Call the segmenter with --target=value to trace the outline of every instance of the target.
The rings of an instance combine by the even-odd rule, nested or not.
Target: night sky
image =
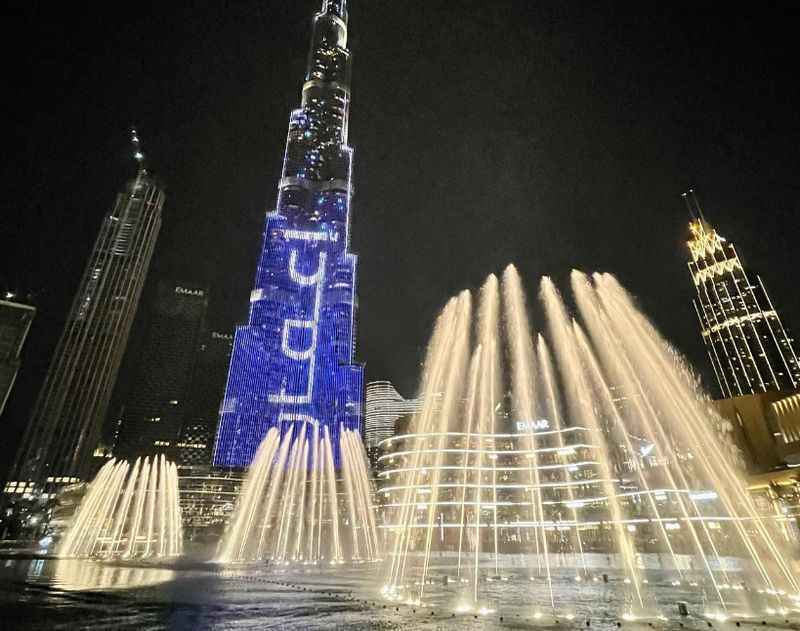
[[[618,3],[589,8],[578,2],[411,0],[352,0],[349,44],[355,56],[350,141],[355,148],[355,197],[352,220],[352,249],[360,255],[358,349],[369,379],[391,378],[404,395],[414,394],[419,363],[436,313],[449,296],[515,261],[533,294],[541,274],[551,275],[565,291],[570,268],[613,272],[639,300],[645,311],[702,373],[709,373],[691,302],[693,289],[686,267],[687,214],[679,193],[694,186],[708,217],[762,276],[787,324],[800,332],[800,296],[797,283],[800,120],[796,68],[796,21],[779,12],[690,11],[642,1],[631,10]],[[298,106],[315,0],[218,3],[64,4],[29,2],[17,8],[3,39],[5,71],[0,288],[35,292],[39,313],[30,335],[18,384],[3,419],[5,444],[0,463],[9,460],[31,408],[102,219],[125,180],[135,174],[127,128],[136,124],[150,165],[168,185],[164,222],[149,277],[208,283],[212,291],[210,325],[224,330],[244,321],[261,238],[264,212],[274,204],[290,110]]]

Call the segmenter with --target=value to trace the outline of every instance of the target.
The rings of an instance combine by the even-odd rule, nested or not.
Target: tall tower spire
[[[351,54],[348,48],[345,0],[324,0],[321,11],[315,15],[300,108],[292,112],[275,208],[267,213],[263,246],[251,298],[248,324],[237,328],[214,453],[215,466],[248,467],[267,432],[273,428],[295,437],[330,436],[333,465],[338,466],[340,429],[361,429],[364,367],[355,363],[356,267],[357,257],[349,251],[352,151],[347,141],[349,111]]]
[[[748,274],[734,245],[716,232],[703,215],[693,191],[690,191],[694,219],[690,221],[691,240],[687,243],[691,257],[688,265],[697,293],[694,305],[701,329],[701,334],[722,395],[726,398],[800,386],[800,365],[792,338],[788,335],[760,277]]]
[[[137,178],[142,179],[147,173],[146,160],[143,152],[139,135],[136,128],[132,126],[131,131],[132,155],[137,164]]]
[[[323,0],[322,12],[334,14],[340,18],[345,22],[347,22],[347,0]]]

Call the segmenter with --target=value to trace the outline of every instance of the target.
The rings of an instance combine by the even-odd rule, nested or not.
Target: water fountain
[[[62,557],[93,557],[105,559],[123,558],[172,557],[182,554],[183,540],[179,503],[177,470],[175,464],[168,461],[162,455],[137,459],[132,466],[126,461],[111,460],[102,467],[90,485],[58,549],[58,555]]]
[[[384,534],[387,538],[385,597],[414,604],[438,603],[461,612],[492,612],[514,591],[541,616],[570,617],[582,605],[587,612],[598,599],[609,598],[626,618],[663,615],[683,600],[715,619],[757,611],[784,612],[795,606],[800,586],[773,521],[760,516],[744,486],[732,444],[721,439],[722,419],[716,415],[687,365],[637,309],[633,300],[610,274],[571,274],[577,316],[573,318],[551,279],[543,278],[540,290],[547,335],[531,332],[521,280],[514,266],[506,268],[501,282],[492,274],[481,289],[474,323],[471,293],[464,292],[449,301],[435,322],[419,390],[425,404],[404,433],[384,442],[379,475]]]
[[[379,557],[377,530],[365,451],[359,433],[340,427],[341,470],[337,472],[334,466],[333,448],[328,427],[303,423],[298,430],[291,426],[282,437],[277,428],[271,429],[261,444],[248,472],[234,516],[222,539],[217,560],[224,563],[266,560],[287,565],[293,562],[305,564],[340,564],[346,561],[370,561]]]

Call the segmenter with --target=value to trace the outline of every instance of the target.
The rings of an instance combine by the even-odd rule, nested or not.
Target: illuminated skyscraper
[[[40,491],[44,483],[48,483],[46,490],[80,479],[85,475],[93,452],[99,440],[109,401],[116,379],[161,224],[164,190],[144,166],[138,139],[133,131],[135,156],[139,164],[137,175],[117,197],[116,202],[104,219],[31,417],[6,488],[11,492],[24,494],[33,489]]]
[[[237,328],[214,454],[214,465],[230,467],[247,467],[268,430],[278,426],[283,434],[292,429],[295,436],[314,427],[329,431],[335,464],[339,465],[339,428],[359,429],[362,415],[363,367],[355,362],[356,256],[349,251],[352,149],[347,143],[351,57],[347,44],[346,0],[326,0],[313,22],[313,34],[300,108],[291,114],[284,164],[275,209],[267,214],[263,247],[250,300],[249,324]]]
[[[793,341],[785,329],[760,277],[747,273],[733,244],[718,234],[703,216],[694,194],[684,195],[694,218],[690,223],[691,238],[688,243],[691,259],[688,265],[697,293],[694,305],[700,324],[702,337],[723,398],[800,387],[800,365]]]

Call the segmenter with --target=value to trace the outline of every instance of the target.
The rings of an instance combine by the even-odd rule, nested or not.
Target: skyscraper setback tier
[[[769,391],[796,388],[800,385],[800,366],[792,338],[788,335],[760,277],[748,274],[733,244],[720,236],[696,209],[699,217],[690,222],[691,239],[688,243],[691,259],[688,264],[697,293],[694,305],[700,325],[702,337],[722,395],[726,398]]]
[[[237,329],[214,453],[214,465],[230,467],[247,467],[270,427],[279,427],[282,434],[292,430],[295,436],[316,426],[328,431],[338,467],[339,428],[360,429],[363,394],[363,366],[354,363],[356,256],[349,252],[352,150],[347,143],[351,56],[347,48],[347,14],[344,0],[327,0],[314,18],[312,41],[302,93],[302,107],[291,114],[285,157],[275,210],[267,214],[262,252],[251,297],[248,324]]]
[[[6,488],[12,492],[21,492],[47,484],[49,488],[82,478],[101,433],[103,423],[159,231],[164,197],[163,189],[142,166],[136,176],[118,196],[112,209],[105,217],[32,414]]]

